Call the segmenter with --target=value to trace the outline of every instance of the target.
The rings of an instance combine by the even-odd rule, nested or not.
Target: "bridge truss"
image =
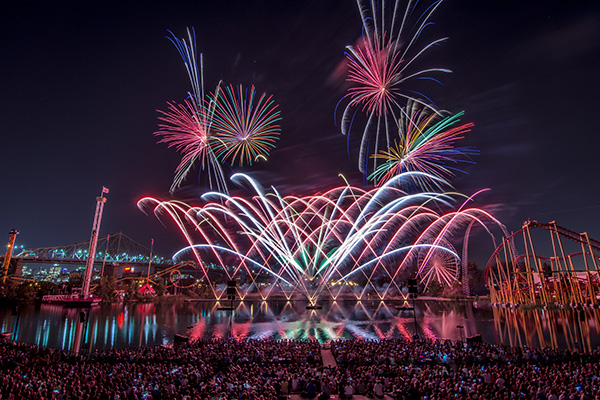
[[[152,266],[165,266],[174,264],[171,259],[152,252],[150,248],[144,246],[133,240],[121,232],[114,234],[108,234],[107,236],[98,238],[98,243],[95,258],[95,264],[125,264],[137,266],[145,266],[149,265],[152,256]],[[61,246],[30,249],[24,249],[14,257],[19,258],[27,262],[73,264],[84,264],[88,258],[89,245],[89,241]]]

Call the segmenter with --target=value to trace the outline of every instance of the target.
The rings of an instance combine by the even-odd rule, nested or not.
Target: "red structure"
[[[520,230],[504,238],[491,257],[486,267],[486,278],[492,301],[496,303],[515,305],[526,304],[549,304],[592,305],[598,303],[600,291],[599,269],[600,259],[600,242],[589,238],[588,233],[578,233],[559,226],[554,222],[542,224],[535,221],[527,221]]]

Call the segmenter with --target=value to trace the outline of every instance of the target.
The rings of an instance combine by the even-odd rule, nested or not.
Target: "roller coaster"
[[[513,306],[522,305],[596,305],[600,303],[600,242],[590,238],[587,233],[578,233],[560,226],[556,222],[542,223],[535,221],[526,221],[520,230],[504,237],[489,259],[485,269],[486,280],[493,303]],[[192,261],[185,261],[175,264],[169,259],[151,254],[150,250],[119,233],[100,238],[95,264],[130,265],[153,268],[154,272],[149,271],[145,276],[123,276],[119,280],[141,279],[156,284],[161,277],[167,285],[183,289],[204,284],[210,286],[210,290],[218,299],[225,292],[225,288],[217,288],[213,282],[227,282],[227,276],[215,280],[216,268],[210,279],[206,279],[211,267]],[[83,263],[87,257],[88,241],[72,245],[24,250],[13,257],[13,261],[52,263]],[[12,273],[7,277],[15,282],[25,280],[17,273]]]
[[[600,287],[599,271],[600,257],[600,242],[590,238],[587,233],[578,233],[557,225],[556,222],[542,223],[535,221],[526,221],[521,229],[504,238],[490,258],[486,266],[485,273],[492,302],[512,306],[537,304],[546,306],[552,304],[563,306],[597,305],[599,301]]]
[[[149,273],[146,277],[136,276],[124,276],[117,280],[117,282],[123,282],[131,280],[142,280],[157,285],[158,283],[158,279],[163,279],[167,287],[172,286],[182,289],[190,288],[199,284],[204,281],[201,279],[184,279],[181,271],[188,272],[194,271],[199,273],[201,270],[200,265],[194,261],[182,261],[184,262],[177,263],[158,270],[153,273]]]

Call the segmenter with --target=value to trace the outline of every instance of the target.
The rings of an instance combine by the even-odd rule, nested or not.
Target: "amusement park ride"
[[[542,223],[527,221],[520,230],[504,237],[491,256],[485,268],[485,276],[492,303],[511,306],[528,305],[548,305],[595,306],[600,303],[600,242],[590,238],[587,233],[578,233],[559,226],[556,222]],[[144,287],[157,283],[158,279],[166,279],[167,283],[178,288],[190,288],[197,285],[205,286],[217,300],[250,299],[252,294],[244,287],[249,284],[241,277],[225,279],[224,275],[219,277],[217,269],[188,260],[173,264],[163,260],[155,263],[155,272],[150,274],[153,258],[151,249],[149,258],[137,260],[138,264],[148,268]],[[101,299],[91,294],[91,283],[102,213],[108,189],[103,188],[100,196],[96,198],[97,202],[91,236],[88,251],[76,251],[87,255],[85,275],[82,287],[71,294],[44,296],[43,302],[83,307],[97,305]],[[6,284],[7,279],[24,280],[9,273],[13,250],[18,231],[14,229],[9,232],[9,240],[3,262],[2,284]],[[277,298],[276,286],[280,286],[281,293],[286,294],[282,283],[270,283],[257,276],[251,284],[264,286],[272,298]],[[57,249],[37,249],[43,260],[50,260],[57,254]],[[468,275],[455,266],[455,279],[468,287]],[[183,279],[183,271],[198,275],[195,279]],[[106,252],[105,250],[101,276],[105,271]],[[318,304],[309,303],[308,308],[319,309]],[[230,282],[226,287],[214,282]],[[109,234],[106,238],[106,249],[109,248]],[[66,254],[62,249],[58,253]],[[24,255],[31,257],[31,252]]]
[[[7,246],[7,250],[4,258],[3,267],[3,271],[2,284],[5,284],[6,282],[8,271],[13,250],[16,239],[16,235],[19,234],[19,230],[13,229],[9,233],[9,242]]]
[[[104,205],[107,199],[103,195],[109,193],[109,188],[103,187],[100,196],[96,198],[97,203],[93,223],[89,249],[82,289],[75,291],[69,295],[47,295],[42,298],[42,302],[51,303],[60,303],[66,306],[85,307],[95,306],[100,304],[101,298],[90,294],[90,285],[96,250],[98,239],[98,234],[100,227]]]
[[[515,306],[530,304],[548,305],[552,304],[578,306],[598,306],[600,298],[599,259],[600,242],[590,238],[587,233],[578,233],[559,226],[556,222],[542,223],[535,221],[527,221],[520,230],[503,239],[488,261],[485,272],[487,283],[493,303]]]

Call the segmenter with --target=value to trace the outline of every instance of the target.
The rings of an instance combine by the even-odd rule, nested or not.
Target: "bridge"
[[[174,264],[172,260],[154,252],[149,248],[138,243],[121,232],[115,234],[111,233],[106,236],[98,238],[94,263],[95,266],[118,266],[122,265],[142,267],[147,267],[151,264],[156,269],[166,268]],[[85,265],[88,258],[89,246],[90,242],[88,241],[53,247],[46,247],[31,249],[24,249],[17,254],[12,256],[11,262],[14,275],[21,275],[16,271],[20,271],[19,266],[32,263],[59,264],[74,264]],[[0,256],[0,260],[4,260],[4,256]]]

